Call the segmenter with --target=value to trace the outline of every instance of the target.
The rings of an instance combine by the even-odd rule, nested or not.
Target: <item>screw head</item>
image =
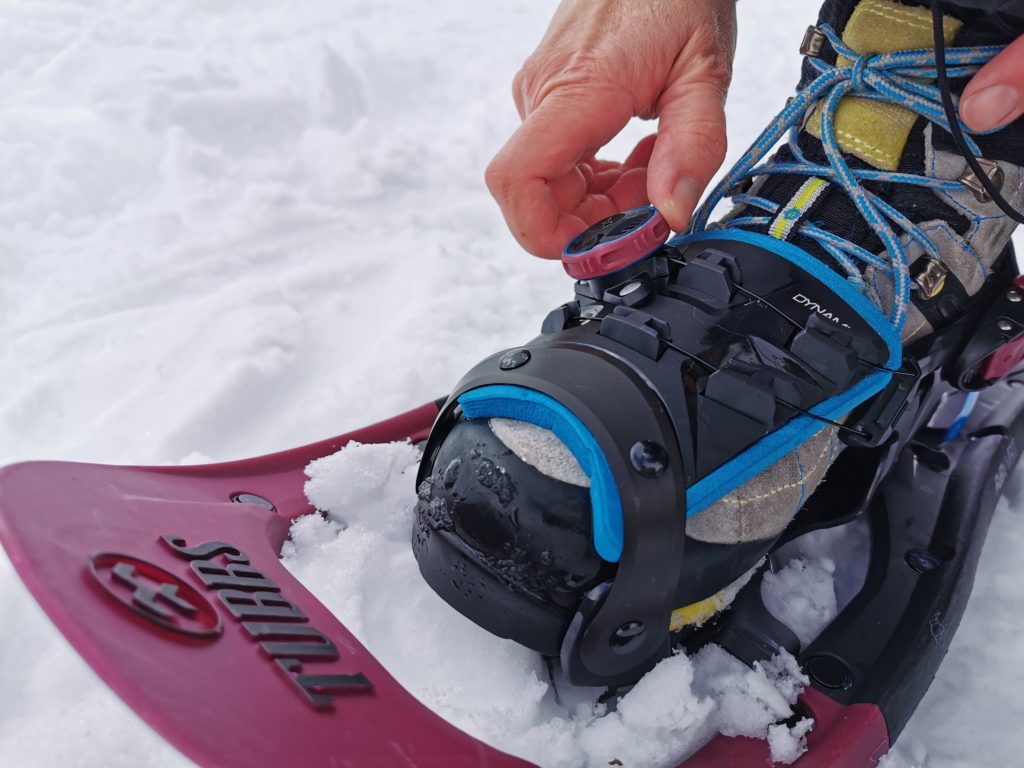
[[[923,549],[911,549],[906,552],[904,558],[907,565],[915,571],[922,574],[936,569],[940,567],[953,556],[952,552],[944,554],[940,552],[934,552]]]
[[[611,638],[610,643],[614,652],[620,654],[630,653],[643,643],[646,632],[646,627],[644,623],[637,621],[629,621],[619,626]]]
[[[1020,302],[1024,297],[1018,290],[1012,289],[1007,292],[1006,297],[1009,301],[1016,303]]]
[[[520,349],[508,352],[502,356],[499,362],[499,366],[501,370],[512,370],[520,367],[526,364],[531,358],[530,352],[525,349]]]
[[[1008,333],[1012,331],[1014,327],[1012,323],[1005,319],[1001,319],[997,321],[997,327],[1001,332]]]
[[[272,512],[277,511],[272,502],[265,498],[255,494],[245,492],[241,492],[232,495],[230,498],[233,503],[254,504]]]
[[[651,441],[639,441],[633,445],[630,451],[630,462],[634,469],[642,476],[648,478],[656,478],[663,474],[667,468],[669,460],[666,450],[658,443]]]
[[[805,660],[805,668],[809,676],[823,687],[835,690],[846,690],[853,686],[852,674],[843,662],[831,656],[823,655],[817,655]]]

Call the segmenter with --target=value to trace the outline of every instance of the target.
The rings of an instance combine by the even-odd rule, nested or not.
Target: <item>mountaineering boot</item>
[[[423,576],[448,603],[485,628],[561,660],[571,681],[580,684],[629,684],[668,652],[672,633],[699,624],[728,604],[817,487],[845,445],[878,445],[886,440],[913,388],[946,359],[936,351],[963,345],[973,318],[1016,274],[1010,239],[1016,223],[1004,208],[1024,206],[1024,119],[989,135],[973,135],[960,123],[968,149],[987,178],[979,179],[948,126],[940,83],[959,94],[972,74],[1019,33],[1006,18],[966,11],[940,17],[945,66],[940,73],[933,36],[938,26],[928,8],[881,0],[828,4],[803,41],[804,69],[798,91],[697,211],[689,232],[665,242],[667,227],[653,208],[636,209],[600,222],[568,244],[562,262],[576,282],[576,299],[550,313],[537,340],[485,360],[460,382],[434,427],[422,463],[413,547]],[[728,196],[735,207],[712,224],[711,211]]]

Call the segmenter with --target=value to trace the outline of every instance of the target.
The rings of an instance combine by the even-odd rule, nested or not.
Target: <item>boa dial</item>
[[[669,225],[653,206],[644,206],[613,215],[595,224],[572,239],[562,252],[562,263],[567,274],[578,280],[588,280],[604,276],[622,269],[648,256],[666,241],[670,233]]]

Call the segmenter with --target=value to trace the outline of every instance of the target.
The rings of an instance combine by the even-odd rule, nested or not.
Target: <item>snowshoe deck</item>
[[[376,442],[424,438],[438,409],[429,404],[391,420],[320,443],[251,460],[206,466],[145,468],[45,462],[18,464],[0,472],[0,539],[25,583],[64,635],[110,687],[175,747],[202,766],[509,766],[528,765],[464,735],[410,696],[356,639],[280,564],[279,553],[293,518],[313,511],[303,494],[304,465],[353,441]]]
[[[354,440],[365,443],[425,438],[438,411],[436,402],[345,436],[250,460],[198,467],[132,467],[64,463],[26,462],[0,471],[0,539],[25,583],[64,635],[113,690],[180,751],[203,766],[528,766],[449,725],[406,692],[356,638],[279,563],[280,550],[294,518],[313,511],[303,494],[304,466]],[[931,504],[915,508],[921,523],[912,532],[924,543],[918,549],[936,551],[947,559],[937,567],[915,569],[897,542],[874,573],[872,586],[835,620],[840,637],[863,637],[857,627],[875,619],[886,579],[899,579],[908,603],[926,612],[941,609],[947,633],[929,645],[927,624],[919,632],[902,632],[916,663],[884,670],[889,685],[878,684],[880,673],[830,687],[825,665],[801,698],[799,706],[817,721],[797,768],[865,768],[876,765],[926,689],[962,614],[986,527],[1024,431],[1024,385],[1011,379],[985,391],[948,464],[922,441],[905,441],[875,468],[879,481],[864,491],[862,508],[849,510],[809,508],[796,524],[804,530],[835,523],[835,517],[872,510],[878,521],[887,520],[884,499],[899,499],[896,488],[945,477]],[[683,764],[688,768],[771,765],[766,742],[720,736]],[[741,609],[726,615],[712,640],[771,653],[771,636],[752,636]],[[830,646],[830,629],[799,658],[838,657],[859,678],[858,659]],[[971,525],[953,525],[953,507],[965,508]],[[928,549],[944,532],[956,538],[953,547]]]

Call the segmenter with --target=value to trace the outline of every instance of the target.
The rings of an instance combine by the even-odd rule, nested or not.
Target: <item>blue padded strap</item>
[[[609,465],[597,441],[581,420],[566,407],[551,397],[531,389],[510,385],[489,385],[462,394],[458,400],[466,417],[470,419],[485,418],[508,418],[536,425],[551,430],[573,454],[590,480],[590,488],[595,548],[600,557],[610,562],[617,562],[621,554],[623,543],[623,525],[620,495]]]
[[[753,478],[808,440],[824,427],[822,423],[806,415],[799,415],[778,429],[766,435],[745,450],[687,489],[687,517],[699,513],[727,494]],[[839,419],[865,400],[884,389],[892,377],[890,373],[878,371],[866,377],[846,391],[821,403],[809,411],[815,414],[833,420]]]

